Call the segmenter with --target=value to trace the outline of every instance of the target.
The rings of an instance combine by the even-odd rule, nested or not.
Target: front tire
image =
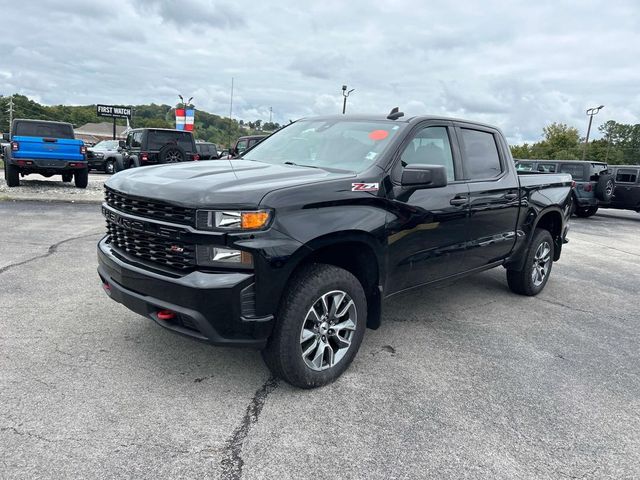
[[[108,174],[112,174],[115,173],[115,167],[114,160],[112,159],[110,159],[106,161],[104,165],[104,172]]]
[[[85,169],[79,170],[74,173],[74,177],[75,185],[78,188],[86,188],[88,184],[88,171],[85,167]]]
[[[366,297],[362,286],[356,277],[346,270],[331,265],[312,264],[301,269],[289,283],[289,288],[277,313],[274,331],[263,354],[265,361],[274,375],[297,387],[309,389],[325,385],[334,381],[347,369],[358,351],[366,329],[367,309]]]
[[[526,256],[525,265],[522,270],[507,270],[507,279],[509,287],[513,292],[521,295],[534,296],[540,293],[544,288],[550,276],[553,263],[554,253],[554,244],[552,236],[548,230],[540,229],[536,229],[529,249]]]
[[[20,184],[19,174],[19,170],[17,166],[5,163],[5,179],[8,187],[18,187]]]

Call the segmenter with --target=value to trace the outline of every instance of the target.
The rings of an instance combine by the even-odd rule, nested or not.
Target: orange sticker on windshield
[[[384,130],[374,130],[368,134],[368,137],[372,140],[377,141],[382,140],[388,137],[389,133],[388,131]]]

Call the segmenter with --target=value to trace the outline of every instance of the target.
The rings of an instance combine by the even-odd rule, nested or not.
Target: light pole
[[[347,91],[347,85],[343,85],[342,88],[342,94],[344,98],[343,103],[343,109],[342,113],[345,114],[346,112],[346,104],[348,96],[356,89],[352,89]]]
[[[600,106],[587,109],[586,113],[589,117],[588,129],[587,131],[585,143],[583,150],[583,160],[585,160],[588,146],[590,131],[592,124],[593,116],[599,113],[599,111],[605,106],[600,104]]]

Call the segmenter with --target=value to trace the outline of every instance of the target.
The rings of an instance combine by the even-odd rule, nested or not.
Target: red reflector
[[[591,183],[587,183],[583,185],[583,190],[587,192],[591,192],[593,188]]]
[[[140,157],[142,161],[147,161],[148,159],[148,153],[144,152],[145,153],[141,153],[141,157]]]
[[[108,283],[104,282],[103,282],[102,286],[106,293],[110,294],[111,292],[111,287]]]
[[[174,319],[176,317],[176,313],[170,310],[161,310],[157,312],[157,315],[158,319],[167,321],[170,320]]]
[[[576,182],[572,180],[572,188],[575,188],[576,186]]]
[[[193,156],[193,160],[196,161],[200,160],[200,158],[199,154],[194,154]]]

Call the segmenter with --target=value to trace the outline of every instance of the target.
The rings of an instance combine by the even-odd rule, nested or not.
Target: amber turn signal
[[[263,228],[267,223],[269,219],[269,213],[265,211],[257,211],[253,212],[242,212],[241,221],[241,225],[242,229],[250,229],[250,230]]]

